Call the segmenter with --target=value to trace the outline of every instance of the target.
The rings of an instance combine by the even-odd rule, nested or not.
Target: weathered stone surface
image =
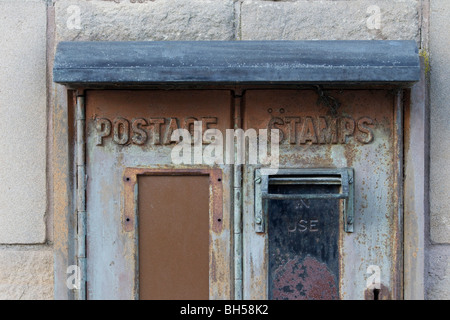
[[[240,9],[241,13],[239,33],[242,40],[373,40],[414,40],[419,41],[419,0],[407,0],[387,1],[383,0],[315,1],[307,1],[303,0],[275,2],[256,0],[244,0]]]
[[[450,8],[450,1],[446,0],[432,0],[431,5],[430,40],[431,64],[431,75],[430,79],[431,85],[431,105],[430,124],[431,128],[430,173],[430,183],[431,237],[433,242],[440,243],[450,243],[450,199],[449,195],[450,185],[450,141],[448,138],[450,134],[449,120],[450,110],[450,65],[448,60],[450,56]]]
[[[42,250],[25,251],[18,251],[10,249],[6,249],[0,250],[0,300],[44,300],[53,299],[53,250],[43,248]]]
[[[47,13],[45,0],[23,1],[6,0],[0,2],[0,20],[1,24],[0,45],[0,125],[2,137],[0,141],[0,244],[23,243],[44,243],[46,234],[45,216],[46,210],[46,139],[47,130],[46,109],[46,24]]]
[[[74,40],[105,41],[188,40],[231,40],[234,36],[234,11],[233,0],[157,0],[144,2],[125,0],[104,1],[96,0],[87,2],[83,0],[57,0],[56,5],[56,13],[57,41],[70,41]]]
[[[433,246],[429,251],[429,257],[427,277],[426,295],[426,299],[433,300],[449,300],[450,298],[450,248],[441,246]]]

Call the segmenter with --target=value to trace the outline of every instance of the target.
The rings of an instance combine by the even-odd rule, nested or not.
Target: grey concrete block
[[[438,245],[440,246],[432,246],[428,253],[428,263],[427,274],[426,299],[431,300],[450,300],[450,246],[444,246]]]
[[[20,251],[8,249],[0,250],[0,300],[46,300],[53,299],[53,250],[47,249],[28,251]]]
[[[46,37],[47,15],[46,0],[37,1],[0,1],[0,20],[1,24],[0,45],[0,125],[2,137],[0,141],[0,244],[22,243],[44,243],[46,234],[45,214],[46,210],[46,146],[47,128],[46,105]]]
[[[57,41],[75,41],[79,40],[100,41],[127,41],[168,40],[230,40],[234,38],[234,9],[233,0],[162,0],[146,1],[141,3],[128,1],[110,1],[58,0],[55,5],[56,9],[56,15]]]
[[[450,243],[450,199],[449,195],[450,183],[450,141],[448,138],[450,134],[449,120],[450,110],[450,66],[449,62],[450,50],[450,1],[446,0],[432,0],[431,5],[430,40],[431,70],[430,80],[431,86],[430,98],[431,104],[430,125],[431,129],[430,164],[430,186],[431,236],[433,242],[440,243]]]
[[[382,0],[359,0],[337,1],[332,0],[316,1],[307,1],[303,0],[278,2],[255,0],[244,0],[240,9],[241,13],[239,33],[242,40],[375,40],[414,40],[419,41],[419,0],[388,1]]]

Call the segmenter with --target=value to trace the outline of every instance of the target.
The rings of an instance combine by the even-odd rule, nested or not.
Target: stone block
[[[426,299],[431,300],[450,300],[450,248],[441,246],[434,246],[429,250],[428,257],[429,258],[427,272]]]
[[[399,0],[395,1],[375,0],[359,0],[337,1],[333,0],[317,1],[286,1],[278,2],[255,0],[244,0],[240,8],[241,14],[239,33],[242,40],[414,40],[419,41],[419,0]]]
[[[446,0],[432,0],[431,5],[430,36],[430,59],[431,63],[430,86],[430,100],[431,104],[430,119],[430,204],[431,217],[430,220],[432,241],[436,243],[450,243],[450,199],[449,195],[450,183],[450,141],[448,137],[450,134],[449,119],[450,111],[450,66],[449,62],[450,52],[450,34],[448,31],[450,28],[450,1]]]
[[[0,251],[0,300],[49,300],[53,299],[53,253],[51,249],[33,250],[34,251],[20,250],[4,249]]]
[[[139,41],[162,40],[232,40],[234,36],[234,9],[233,0],[165,0],[143,1],[117,0],[106,1],[58,0],[55,5],[56,9],[56,15],[57,41]]]
[[[46,166],[47,115],[46,50],[47,6],[46,1],[7,1],[0,1],[0,20],[2,25],[0,35],[0,125],[2,137],[0,141],[0,244],[25,244],[43,243],[46,239],[46,226],[45,219],[47,199]]]

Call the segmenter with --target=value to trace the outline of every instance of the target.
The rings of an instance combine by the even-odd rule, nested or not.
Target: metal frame
[[[210,243],[214,243],[214,234],[221,234],[224,222],[223,215],[222,199],[223,195],[222,170],[217,168],[209,168],[199,167],[197,168],[175,168],[171,169],[163,168],[125,168],[123,175],[123,186],[124,206],[122,212],[122,227],[125,233],[128,233],[130,237],[134,239],[134,261],[135,265],[134,272],[134,299],[139,300],[139,255],[138,212],[138,176],[147,176],[151,175],[166,176],[195,175],[209,176],[210,186]],[[214,244],[210,248],[209,269],[220,274],[220,269],[223,264],[217,256],[213,259],[214,250],[216,250]],[[212,281],[210,273],[210,296],[212,287],[217,284]]]
[[[354,171],[349,167],[344,169],[279,169],[277,175],[270,176],[261,173],[261,169],[255,169],[255,232],[259,233],[266,232],[266,227],[268,200],[290,200],[313,199],[343,199],[344,232],[353,232],[354,210],[354,176]],[[272,194],[267,191],[270,184],[324,184],[341,185],[341,192],[337,194]],[[292,176],[281,178],[276,176]]]
[[[82,167],[81,156],[77,157],[77,138],[73,125],[76,121],[77,128],[83,128],[83,116],[74,121],[71,111],[75,109],[71,97],[74,92],[60,85],[54,85],[52,116],[54,122],[50,132],[54,137],[51,144],[52,156],[52,172],[53,197],[51,201],[51,209],[54,221],[54,242],[55,254],[54,277],[55,299],[71,299],[73,291],[66,287],[67,273],[67,267],[78,260],[82,262],[84,257],[81,248],[77,243],[82,244],[82,237],[77,236],[77,230],[73,231],[72,227],[83,214],[78,215],[78,208],[83,209],[76,202],[78,201],[77,174],[78,164]],[[404,234],[399,236],[404,237],[404,249],[403,253],[404,267],[404,286],[403,290],[405,299],[424,299],[424,216],[428,211],[427,180],[428,176],[427,161],[429,152],[428,147],[428,117],[426,80],[422,70],[422,80],[412,88],[410,105],[406,104],[404,128],[400,127],[405,134],[404,139],[405,158],[404,163]],[[239,252],[239,246],[235,236],[235,252]],[[77,296],[81,297],[84,295],[80,289]],[[77,212],[75,221],[73,211]],[[78,145],[82,145],[81,138]],[[242,264],[235,269],[242,268]]]
[[[394,250],[396,250],[393,254],[395,271],[393,270],[394,281],[399,285],[392,288],[392,297],[395,299],[403,299],[404,295],[403,288],[404,288],[403,273],[404,273],[403,266],[404,254],[403,247],[403,230],[404,208],[404,175],[403,171],[404,163],[404,134],[403,130],[404,116],[404,90],[399,89],[395,91],[394,104],[394,126],[395,142],[394,146],[395,154],[394,161],[396,162],[394,168],[395,168],[394,173],[396,176],[394,187],[396,191],[393,197],[396,197],[397,209],[394,231],[396,231],[393,236],[394,238]],[[381,288],[381,297],[383,297],[383,288]]]
[[[85,215],[85,188],[86,178],[83,172],[85,168],[84,151],[84,126],[82,90],[78,92],[77,116],[73,115],[72,92],[60,85],[54,84],[51,91],[52,97],[51,120],[53,125],[49,127],[51,161],[50,166],[51,174],[50,211],[49,215],[53,217],[55,261],[55,299],[72,299],[72,291],[66,287],[68,265],[76,263],[82,266],[85,261],[85,227],[83,223]],[[398,202],[404,201],[404,216],[397,222],[399,227],[404,226],[396,241],[404,241],[404,287],[405,298],[421,299],[424,295],[424,217],[428,211],[428,114],[427,87],[422,61],[421,81],[412,88],[411,106],[406,106],[404,123],[398,118],[397,134],[405,133],[404,145],[400,143],[396,146],[398,151],[404,149],[406,158],[398,158],[399,169],[397,173],[399,188],[404,187],[404,194]],[[71,88],[94,87],[92,76],[98,78],[98,70],[91,74],[84,80],[76,77],[76,64],[70,64],[71,60],[65,56],[80,58],[80,43],[71,43],[68,50],[62,52],[63,46],[57,49],[55,63],[56,73],[53,79],[59,83],[70,83]],[[235,169],[234,195],[235,217],[234,244],[236,257],[242,256],[242,229],[238,227],[242,217],[239,209],[242,205],[242,189],[239,184],[240,168]],[[179,88],[188,82],[196,87],[216,85],[219,73],[208,73],[212,76],[207,83],[199,84],[198,80],[192,80],[192,69],[189,70],[187,79],[180,78],[182,83],[165,83],[172,88]],[[330,86],[339,82],[341,86],[361,87],[361,78],[351,81],[347,78],[328,78],[330,69],[321,73],[323,81]],[[405,83],[395,71],[392,79],[392,68],[389,64],[386,72],[390,79],[384,77],[370,79],[381,85],[390,84],[394,87],[403,87]],[[406,60],[415,62],[409,67],[415,76],[407,79],[407,83],[416,82],[419,74],[417,50],[408,50],[403,53]],[[284,85],[298,87],[319,81],[306,76],[303,82],[297,78]],[[99,61],[94,49],[94,60],[89,59],[90,47],[105,44],[83,44],[88,50],[82,50],[82,55],[89,63]],[[235,264],[235,284],[242,283],[242,265]],[[259,83],[259,87],[270,87],[274,79],[274,72],[268,72],[268,82]],[[100,87],[109,86],[117,89],[116,82],[108,78],[101,78],[99,82],[106,81]],[[135,63],[145,61],[137,58],[143,52],[132,51],[132,55],[126,55]],[[234,71],[239,71],[242,60],[249,58],[237,55],[231,50],[237,60]],[[341,43],[345,45],[343,56],[347,59],[346,48],[364,43],[360,41]],[[149,88],[149,85],[139,86],[139,82],[122,83],[124,87]],[[152,86],[160,87],[165,84],[158,75]],[[77,292],[79,298],[85,297],[84,284]],[[231,86],[241,83],[234,73]],[[317,66],[309,65],[313,76],[317,74]],[[294,50],[294,63],[299,58],[298,50]],[[124,42],[123,48],[130,51],[130,44]],[[240,44],[234,42],[224,43],[227,47]],[[359,71],[367,75],[367,70],[360,65]],[[133,69],[130,74],[135,81],[137,73]],[[152,55],[144,54],[143,58],[152,60]],[[329,62],[330,57],[327,51],[324,59]],[[301,46],[312,45],[312,42],[304,42]],[[255,50],[265,55],[268,50]],[[111,55],[105,59],[113,59],[118,55]],[[284,77],[289,68],[282,69]],[[348,68],[341,68],[342,72],[348,73]],[[372,50],[362,51],[364,56]],[[400,55],[404,50],[395,49]],[[91,70],[83,68],[83,73]],[[169,47],[172,43],[163,43]],[[285,54],[286,50],[281,50],[281,54]],[[212,42],[207,42],[208,49]],[[152,66],[148,71],[155,71]],[[307,48],[306,53],[313,52]],[[388,51],[382,49],[383,55]],[[116,50],[105,50],[112,53]],[[403,105],[399,104],[398,112]],[[73,51],[70,46],[77,47]],[[111,69],[106,68],[109,75]],[[198,58],[198,53],[192,57]]]
[[[242,178],[243,165],[237,164],[233,165],[234,176],[233,179],[233,223],[234,259],[234,300],[243,300],[243,221],[243,201]],[[243,91],[239,89],[233,91],[234,95],[233,104],[234,110],[234,128],[237,129],[242,128],[242,103]],[[235,140],[234,148],[237,148],[238,141]],[[235,163],[240,163],[236,160],[238,155],[236,152],[235,157]]]
[[[406,104],[404,124],[404,194],[404,219],[403,223],[404,231],[403,235],[404,247],[404,272],[403,276],[404,284],[404,300],[423,300],[425,296],[425,218],[429,212],[429,111],[428,94],[424,60],[422,60],[421,80],[411,90],[409,97],[410,101]]]

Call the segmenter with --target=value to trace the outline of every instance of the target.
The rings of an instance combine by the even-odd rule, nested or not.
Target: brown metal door
[[[139,176],[138,181],[139,253],[139,296],[141,300],[187,300],[194,299],[205,300],[209,299],[209,176],[192,176],[180,175],[178,176]]]
[[[175,142],[171,141],[171,135],[175,129],[191,129],[195,120],[202,121],[204,129],[215,128],[223,132],[232,126],[233,99],[230,90],[94,90],[86,92],[87,157],[87,291],[89,299],[228,299],[232,297],[232,280],[231,189],[233,173],[229,166],[222,165],[188,164],[174,165],[171,155]]]
[[[398,94],[388,90],[330,90],[325,92],[319,90],[246,90],[244,97],[244,129],[280,129],[280,168],[285,170],[266,179],[289,179],[298,177],[295,170],[301,170],[302,174],[313,170],[350,170],[355,173],[352,183],[354,190],[354,219],[351,231],[345,224],[346,214],[342,200],[324,200],[328,193],[335,193],[339,197],[338,190],[321,187],[314,182],[298,185],[288,182],[280,186],[265,184],[267,197],[272,196],[265,209],[261,210],[261,178],[258,174],[259,166],[246,166],[243,173],[244,189],[244,198],[256,199],[244,201],[243,216],[244,231],[243,294],[245,299],[363,299],[368,296],[367,281],[374,269],[378,271],[381,291],[378,297],[398,299],[402,297],[402,259],[401,156],[401,120],[402,104]],[[322,194],[322,199],[299,200],[302,193],[311,195],[318,192]],[[289,194],[297,197],[284,197]],[[321,171],[317,171],[317,180]],[[266,222],[262,227],[261,220]]]

